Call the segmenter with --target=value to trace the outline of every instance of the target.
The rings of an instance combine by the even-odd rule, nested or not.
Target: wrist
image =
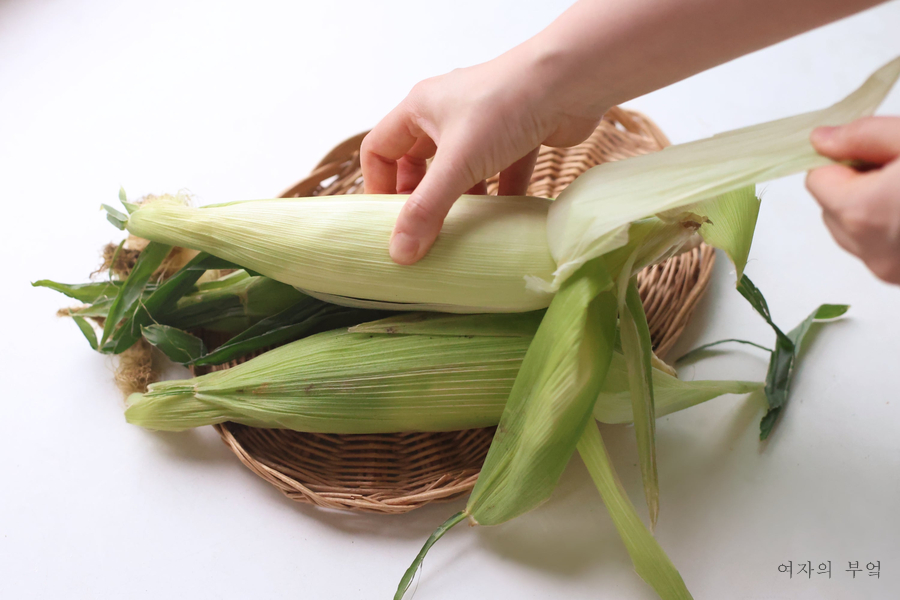
[[[544,30],[509,52],[509,59],[515,62],[514,69],[520,73],[525,73],[533,99],[538,105],[557,114],[586,119],[599,120],[606,111],[616,103],[612,88],[598,82],[593,72],[598,71],[595,58],[590,65],[589,59],[551,30]]]

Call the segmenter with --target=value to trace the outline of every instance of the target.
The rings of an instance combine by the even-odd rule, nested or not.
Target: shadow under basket
[[[306,433],[275,429],[259,429],[233,423],[215,425],[224,442],[246,466],[291,499],[324,507],[384,513],[404,513],[433,501],[448,501],[472,490],[493,437],[494,427],[450,432],[349,435]],[[589,139],[577,146],[564,149],[541,147],[528,191],[529,195],[554,198],[574,179],[588,169],[599,164],[660,150],[670,142],[652,121],[638,113],[616,107],[608,112]],[[713,248],[702,245],[638,274],[640,293],[649,323],[655,352],[663,358],[678,338],[707,287],[715,259]],[[339,144],[317,165],[312,174],[284,192],[281,197],[318,196],[363,193],[359,151],[364,132]],[[498,184],[496,176],[488,182],[489,193],[496,194]],[[230,364],[196,370],[197,374],[234,366]]]

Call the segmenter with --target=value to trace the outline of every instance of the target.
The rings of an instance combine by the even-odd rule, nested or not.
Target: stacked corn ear
[[[251,426],[326,433],[384,433],[414,431],[448,431],[497,425],[540,319],[541,313],[472,316],[410,313],[349,328],[319,333],[271,350],[242,364],[185,381],[168,381],[152,384],[147,393],[129,396],[125,417],[131,423],[152,429],[174,431],[229,421]],[[673,386],[659,399],[658,414],[669,414],[726,393],[744,393],[762,388],[762,383],[735,381],[683,382],[657,368],[653,376]],[[596,394],[590,408],[605,422],[630,422],[630,407],[624,358],[616,351],[611,363],[617,371]]]

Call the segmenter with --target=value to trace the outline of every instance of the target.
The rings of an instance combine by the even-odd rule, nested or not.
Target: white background
[[[151,433],[125,424],[109,361],[91,351],[73,324],[53,316],[66,298],[27,286],[35,279],[83,282],[98,261],[98,248],[119,235],[98,212],[99,203],[114,201],[120,183],[133,196],[187,189],[202,203],[271,196],[303,176],[333,144],[374,124],[420,79],[491,58],[537,32],[565,8],[567,2],[524,3],[494,0],[443,2],[260,2],[227,8],[215,2],[50,2],[0,1],[0,177],[3,339],[0,348],[0,598],[389,598],[406,566],[432,529],[463,504],[435,505],[398,517],[334,513],[289,502],[239,464],[210,428],[178,435]],[[767,184],[748,273],[766,294],[777,322],[790,329],[820,302],[849,302],[849,317],[812,335],[785,415],[768,445],[757,442],[761,398],[727,397],[658,423],[661,511],[657,534],[697,599],[884,599],[900,597],[900,404],[896,380],[900,363],[900,288],[883,285],[831,240],[799,176]],[[550,502],[520,519],[496,528],[453,530],[431,551],[416,598],[650,599],[656,596],[637,576],[580,461],[575,458]],[[676,143],[828,105],[852,90],[874,69],[900,53],[900,3],[895,2],[741,59],[628,104],[651,115]],[[773,334],[733,290],[729,264],[720,256],[710,292],[674,355],[707,340],[739,336],[770,344]],[[683,377],[763,378],[766,357],[740,348],[683,370]],[[622,426],[602,429],[629,493],[644,511],[633,434]],[[784,561],[833,561],[833,578],[789,579],[776,568]],[[846,574],[847,561],[882,561],[881,579]],[[881,112],[900,114],[900,92],[893,92]]]

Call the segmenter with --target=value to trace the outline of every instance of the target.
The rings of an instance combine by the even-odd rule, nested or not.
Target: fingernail
[[[827,142],[831,138],[832,138],[838,127],[832,126],[821,126],[813,130],[810,136],[811,141],[814,143],[818,143]]]
[[[413,264],[417,260],[420,246],[420,240],[406,233],[398,232],[392,238],[390,244],[390,255],[392,260],[398,264],[407,265]]]

